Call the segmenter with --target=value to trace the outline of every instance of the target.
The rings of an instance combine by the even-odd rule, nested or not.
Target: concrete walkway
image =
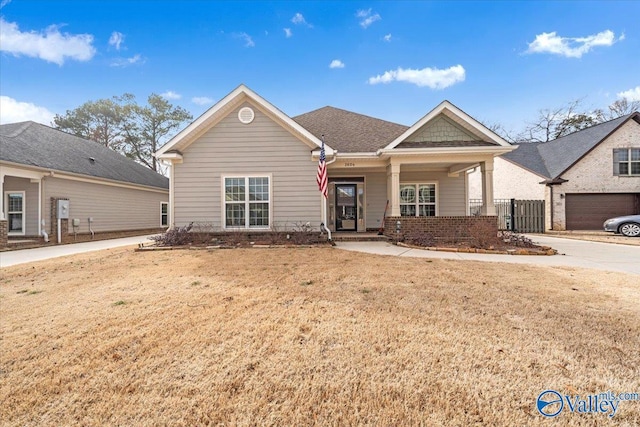
[[[337,247],[344,250],[356,251],[384,255],[426,258],[499,262],[553,266],[564,266],[582,268],[590,268],[608,271],[615,271],[640,275],[640,247],[616,244],[592,242],[535,235],[529,236],[536,243],[541,245],[550,246],[558,251],[560,255],[548,256],[504,255],[478,254],[442,252],[406,248],[397,246],[384,242],[338,242]]]
[[[31,249],[23,249],[4,252],[0,252],[0,268],[7,267],[14,265],[64,256],[100,250],[125,246],[136,245],[140,243],[152,243],[149,239],[150,235],[145,236],[139,236],[123,238],[71,244],[43,247]]]

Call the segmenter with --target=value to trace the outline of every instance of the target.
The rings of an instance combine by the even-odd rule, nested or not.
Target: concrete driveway
[[[560,255],[548,256],[500,255],[441,252],[405,248],[382,242],[337,242],[337,247],[346,250],[396,256],[479,261],[500,262],[554,266],[564,266],[582,268],[591,268],[608,271],[615,271],[640,275],[640,247],[618,244],[594,242],[535,235],[529,236],[535,243],[552,247],[558,251]]]
[[[0,268],[7,267],[14,265],[70,255],[125,246],[136,245],[140,243],[152,243],[149,239],[150,235],[145,236],[140,236],[80,243],[52,246],[30,249],[23,249],[4,252],[0,252]]]

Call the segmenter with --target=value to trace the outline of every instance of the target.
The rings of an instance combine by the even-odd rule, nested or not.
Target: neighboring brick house
[[[145,232],[156,231],[169,225],[168,207],[169,179],[93,141],[86,140],[35,122],[23,122],[0,125],[0,223],[0,246],[7,243],[7,239],[27,240],[40,239],[47,233],[52,241],[57,240],[57,199],[68,200],[68,220],[61,221],[61,240],[66,241],[72,240],[74,236]]]
[[[546,230],[600,230],[605,219],[612,217],[640,213],[640,113],[637,112],[582,130],[546,143],[521,143],[516,150],[501,156],[494,161],[494,194],[496,198],[543,199],[546,203]],[[469,198],[480,198],[482,194],[478,185],[479,178],[475,172],[469,176]]]

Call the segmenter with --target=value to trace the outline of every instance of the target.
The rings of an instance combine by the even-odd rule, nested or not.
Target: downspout
[[[554,230],[553,226],[554,222],[554,200],[553,196],[554,194],[553,189],[553,185],[549,185],[550,191],[550,230],[552,231]]]
[[[48,243],[49,241],[48,235],[46,231],[45,230],[45,221],[43,218],[41,221],[41,228],[40,235],[44,237],[44,241]]]
[[[91,238],[92,241],[94,238],[95,233],[94,232],[92,229],[92,226],[93,218],[91,217],[88,218],[89,230],[90,232],[92,237]]]
[[[327,233],[329,242],[330,241],[332,241],[332,235],[330,230],[327,226],[326,223],[328,218],[327,211],[327,206],[326,199],[324,199],[323,214],[323,221],[321,224],[321,229],[323,228]],[[329,161],[330,162],[325,162],[325,166],[333,163],[337,160],[337,150],[334,150],[333,160]]]
[[[45,230],[45,225],[46,223],[44,218],[42,218],[42,203],[44,195],[44,185],[45,175],[40,179],[39,186],[39,203],[38,210],[39,208],[40,227],[41,225],[40,231],[40,235],[43,236],[45,242],[48,243],[49,239],[47,232]]]

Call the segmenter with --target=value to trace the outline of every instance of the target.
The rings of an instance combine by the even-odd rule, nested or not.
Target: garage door
[[[566,194],[566,226],[567,230],[600,230],[605,220],[612,217],[640,213],[640,194]]]

